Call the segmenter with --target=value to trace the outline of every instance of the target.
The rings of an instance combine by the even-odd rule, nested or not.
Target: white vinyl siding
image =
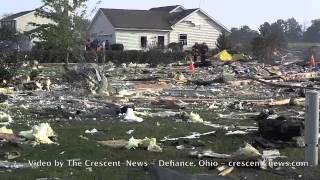
[[[158,36],[164,36],[164,45],[167,46],[168,44],[168,32],[162,31],[157,31],[137,30],[116,30],[115,37],[116,35],[116,43],[120,43],[124,45],[124,49],[127,50],[141,50],[145,49],[141,47],[141,37],[147,37],[147,48],[157,46]]]
[[[19,17],[15,19],[16,21],[16,30],[19,32],[24,33],[22,32],[27,32],[36,28],[35,26],[29,24],[30,22],[40,24],[46,24],[53,23],[53,21],[47,18],[39,17],[40,16],[35,16],[36,11],[33,11],[25,15]]]
[[[191,48],[196,42],[201,43],[206,42],[210,49],[211,48],[215,48],[216,46],[215,44],[218,37],[221,32],[221,28],[220,28],[213,22],[207,16],[200,12],[198,12],[193,14],[189,17],[183,21],[173,26],[173,30],[170,33],[170,42],[179,42],[179,35],[182,34],[186,34],[188,43],[187,48]]]
[[[90,37],[91,40],[98,39],[99,41],[103,41],[108,40],[110,44],[114,44],[115,42],[115,31],[113,26],[102,12],[99,10],[89,29]]]

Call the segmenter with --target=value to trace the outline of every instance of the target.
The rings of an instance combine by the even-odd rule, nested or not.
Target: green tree
[[[230,37],[225,33],[222,33],[222,35],[221,33],[217,39],[216,45],[217,47],[220,51],[225,50],[225,49],[230,50],[232,46],[231,43]]]
[[[252,46],[253,54],[257,57],[265,59],[270,59],[274,51],[279,50],[281,50],[287,47],[288,43],[287,44],[287,40],[284,30],[285,32],[285,22],[282,20],[278,20],[277,22],[270,24],[266,22],[260,26],[259,30],[260,34],[258,37],[254,38],[252,42]]]
[[[230,39],[233,45],[234,44],[245,44],[251,42],[252,39],[258,36],[258,32],[253,30],[251,30],[249,26],[248,26],[245,25],[240,28],[232,28],[231,30]]]
[[[312,24],[303,35],[303,39],[307,42],[320,42],[320,19],[317,19],[312,21]]]
[[[250,29],[250,27],[245,25],[239,28],[233,28],[231,29],[230,40],[232,45],[235,46],[236,50],[236,51],[248,53],[251,53],[251,41],[256,37],[259,35],[257,31],[253,30]]]
[[[302,36],[303,34],[302,29],[302,25],[298,23],[295,19],[296,18],[289,18],[285,23],[285,33],[287,38],[289,42],[298,42],[302,40]]]
[[[36,16],[47,18],[51,20],[51,23],[47,24],[41,24],[33,23],[31,24],[37,27],[32,34],[34,38],[35,37],[39,39],[38,46],[44,49],[54,49],[59,50],[65,54],[65,59],[66,65],[69,61],[70,52],[71,53],[76,51],[80,52],[85,41],[87,32],[83,30],[87,23],[85,19],[86,11],[87,7],[86,4],[88,0],[42,0],[44,5],[36,11]]]

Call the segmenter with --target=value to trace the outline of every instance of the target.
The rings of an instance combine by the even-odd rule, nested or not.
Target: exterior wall
[[[49,19],[35,16],[35,11],[34,11],[30,13],[16,18],[16,27],[17,31],[22,33],[25,32],[35,29],[35,26],[30,25],[29,23],[31,22],[39,24],[45,24],[54,23]]]
[[[198,12],[193,14],[189,17],[183,21],[173,26],[173,30],[170,33],[170,42],[179,42],[179,34],[187,34],[187,40],[188,40],[187,44],[186,49],[190,49],[196,42],[201,43],[205,42],[209,47],[211,49],[216,47],[215,43],[218,37],[221,33],[221,29],[205,15],[202,13],[198,11]]]
[[[100,41],[102,41],[109,40],[110,44],[116,43],[115,42],[115,31],[113,26],[101,11],[99,10],[94,20],[91,25],[89,30],[90,34],[90,39],[92,40],[97,39]]]
[[[14,20],[8,20],[6,21],[0,21],[0,27],[6,27],[11,28],[15,30],[16,30],[16,21]]]
[[[168,37],[169,32],[165,31],[157,31],[137,30],[116,30],[116,34],[115,32],[116,38],[116,43],[120,43],[124,45],[124,49],[127,50],[143,50],[145,49],[141,48],[141,38],[142,36],[146,36],[147,38],[147,42],[148,48],[153,47],[151,46],[157,45],[158,36],[164,36],[164,46],[167,46],[169,41],[169,35]]]

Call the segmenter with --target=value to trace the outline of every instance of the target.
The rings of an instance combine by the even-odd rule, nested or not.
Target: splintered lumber
[[[251,80],[235,80],[233,81],[228,81],[227,84],[229,84],[233,86],[244,86],[248,85],[253,81]]]
[[[295,98],[291,97],[293,98],[289,98],[277,100],[272,100],[272,99],[260,101],[252,101],[250,102],[258,106],[281,106],[285,105],[300,106],[304,106],[305,98]]]
[[[296,105],[305,104],[303,103],[305,100],[305,98],[288,98],[286,99],[280,100],[276,100],[269,103],[268,105],[270,106],[274,106],[289,105]]]
[[[18,143],[21,142],[21,139],[15,135],[14,134],[0,133],[0,140],[4,140],[8,142],[14,143]]]
[[[285,76],[281,76],[281,80],[282,79],[285,81],[302,81],[313,78],[319,77],[319,73],[317,72],[308,72],[306,73],[300,73],[287,75]]]
[[[292,85],[280,84],[267,81],[263,79],[261,79],[254,77],[247,77],[261,83],[271,86],[282,88],[294,88],[307,89],[316,90],[320,90],[320,88],[314,87],[310,87],[300,86]]]

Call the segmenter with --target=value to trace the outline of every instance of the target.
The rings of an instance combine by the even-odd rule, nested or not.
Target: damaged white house
[[[175,42],[179,42],[183,44],[185,49],[189,49],[196,43],[201,43],[205,42],[211,48],[216,48],[215,44],[218,37],[222,32],[230,32],[227,28],[218,22],[201,9],[186,9],[180,5],[173,6],[170,6],[154,8],[147,10],[108,9],[100,8],[99,10],[93,19],[89,29],[91,40],[97,39],[101,42],[106,40],[110,44],[119,43],[124,45],[125,50],[144,50],[156,46],[165,47],[170,43]]]
[[[31,10],[29,11],[24,11],[20,12],[4,17],[0,20],[0,27],[7,27],[11,29],[16,32],[23,34],[27,33],[35,29],[35,28],[37,28],[29,23],[46,24],[52,23],[51,19],[40,17],[35,15],[36,11],[37,10]],[[21,38],[19,42],[19,49],[23,51],[30,50],[31,50],[33,44],[32,42],[33,38],[32,40],[29,36],[25,36],[27,35],[19,37]]]

